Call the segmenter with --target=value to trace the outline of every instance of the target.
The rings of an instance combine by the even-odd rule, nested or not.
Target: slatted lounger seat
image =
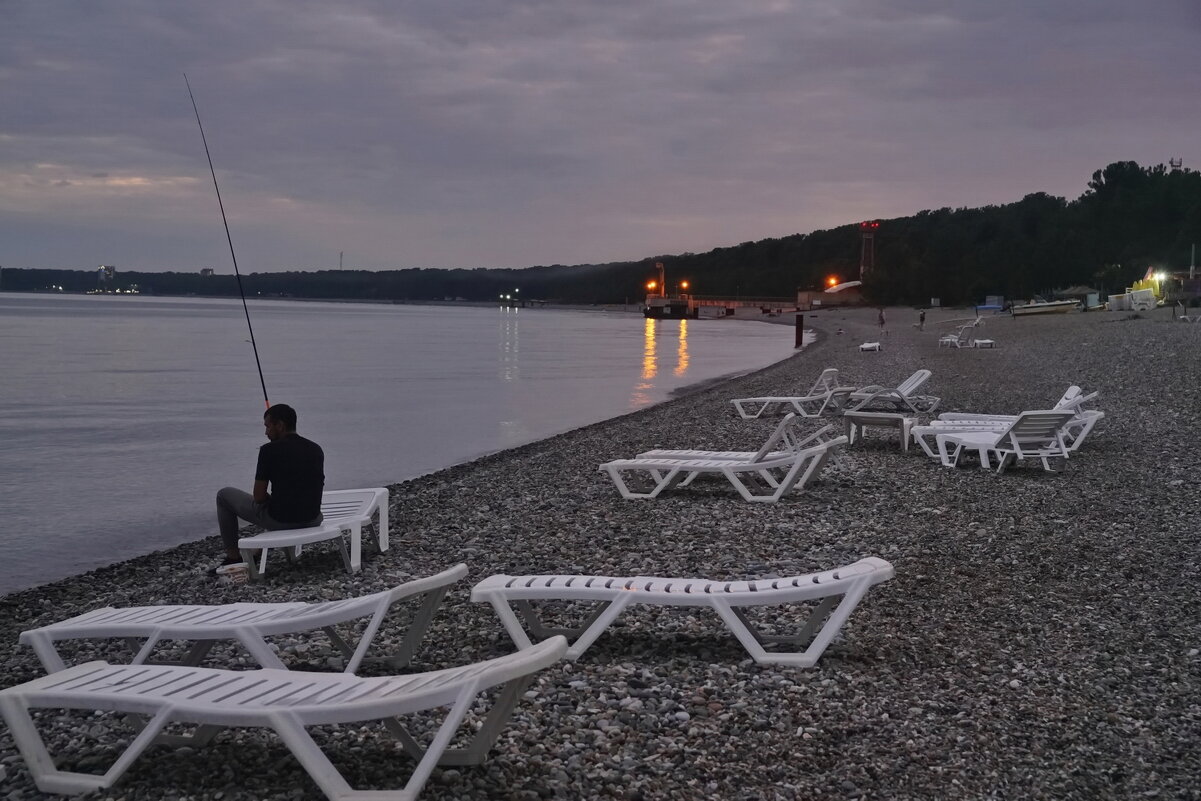
[[[286,548],[290,559],[299,555],[303,545],[335,539],[348,573],[357,572],[361,567],[361,551],[362,529],[372,524],[372,517],[378,513],[377,542],[381,552],[389,549],[388,509],[389,491],[385,488],[367,488],[323,492],[321,507],[323,521],[318,527],[277,530],[239,539],[238,546],[253,575],[257,577],[266,571],[267,553],[272,548]],[[344,534],[349,540],[349,551],[343,538]],[[254,557],[254,551],[259,551],[258,564]]]
[[[264,639],[269,636],[322,629],[348,660],[344,672],[355,673],[390,609],[401,600],[426,596],[410,623],[399,651],[387,659],[392,667],[407,665],[450,585],[468,575],[463,563],[440,573],[408,582],[389,590],[365,596],[321,603],[239,603],[209,606],[157,606],[98,609],[73,618],[21,633],[20,642],[33,648],[47,671],[53,673],[67,668],[54,643],[62,640],[124,638],[135,652],[133,665],[146,663],[161,640],[188,640],[196,643],[180,664],[193,666],[199,664],[218,640],[237,640],[263,667],[286,668]],[[335,625],[367,617],[371,618],[356,648],[352,646],[334,630]]]
[[[568,659],[577,660],[629,605],[641,604],[671,606],[700,606],[712,608],[757,662],[805,667],[813,666],[871,586],[893,578],[893,566],[883,559],[869,557],[842,568],[788,578],[722,582],[705,580],[645,577],[621,578],[598,576],[520,576],[496,575],[479,582],[472,591],[472,601],[491,603],[518,649],[532,648],[531,640],[514,611],[516,607],[535,639],[561,634],[576,638],[565,654]],[[819,602],[796,634],[767,636],[759,631],[743,612],[743,607],[792,604],[813,601]],[[594,601],[602,604],[578,629],[548,629],[539,618],[530,601]],[[798,646],[809,642],[802,652],[770,652],[764,649],[765,643]]]
[[[824,465],[831,451],[846,444],[846,436],[839,436],[807,448],[776,457],[744,460],[725,458],[692,459],[640,458],[612,461],[601,465],[600,469],[608,474],[625,499],[654,499],[665,489],[691,484],[698,477],[706,474],[725,477],[748,502],[776,502],[793,487],[802,488],[814,478]],[[651,486],[645,489],[632,489],[627,482],[627,473]]]
[[[92,661],[0,691],[0,712],[39,790],[47,793],[78,794],[112,787],[149,745],[185,741],[203,748],[221,728],[235,726],[272,728],[328,798],[334,801],[373,800],[410,801],[416,798],[436,764],[453,765],[481,763],[535,673],[559,660],[567,649],[564,638],[553,638],[533,649],[474,664],[412,675],[364,678],[346,674],[293,672],[277,670],[230,671],[195,667],[141,665],[117,666]],[[58,770],[29,712],[35,709],[69,709],[110,711],[150,720],[103,776]],[[366,722],[381,721],[417,763],[404,789],[391,791],[354,791],[308,733],[305,727]],[[468,748],[451,751],[447,747],[479,694],[500,684],[505,687]],[[450,705],[451,709],[428,747],[422,749],[396,717]],[[161,730],[170,723],[200,724],[192,737],[160,737]],[[357,738],[340,741],[353,745]]]

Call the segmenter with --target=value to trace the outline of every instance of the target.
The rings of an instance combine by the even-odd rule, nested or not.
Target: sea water
[[[251,489],[265,401],[243,307],[235,300],[0,293],[0,530],[5,556],[0,572],[1,594],[216,533],[214,493],[225,484]],[[269,399],[298,409],[300,433],[323,445],[327,489],[386,485],[661,402],[686,385],[761,368],[792,353],[793,330],[780,326],[733,320],[645,320],[636,314],[584,311],[252,300],[248,306]]]

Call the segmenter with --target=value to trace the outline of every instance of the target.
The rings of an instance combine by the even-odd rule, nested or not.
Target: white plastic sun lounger
[[[532,648],[531,640],[514,611],[515,607],[536,639],[561,634],[575,638],[565,657],[577,660],[627,607],[638,604],[669,606],[698,606],[712,608],[758,663],[810,667],[815,664],[861,599],[873,585],[893,578],[893,565],[882,559],[870,557],[837,569],[794,577],[745,581],[717,581],[647,577],[619,578],[599,576],[489,576],[474,587],[471,600],[491,603],[518,649]],[[761,633],[743,611],[743,607],[818,602],[796,634],[768,635]],[[530,601],[594,601],[602,605],[576,629],[549,629],[542,623]],[[800,648],[805,642],[804,651],[770,652],[764,649],[765,644],[782,644]]]
[[[163,640],[194,640],[194,646],[178,665],[197,666],[218,640],[237,640],[263,667],[282,669],[286,668],[264,638],[269,636],[322,629],[347,659],[345,673],[356,672],[389,610],[401,600],[425,596],[409,625],[399,651],[386,659],[393,668],[405,666],[419,645],[449,586],[467,576],[467,565],[461,564],[432,576],[416,579],[379,593],[325,603],[241,603],[207,606],[180,606],[174,605],[99,609],[40,628],[22,632],[20,642],[33,648],[47,672],[54,673],[67,668],[54,643],[64,640],[121,638],[127,640],[135,654],[132,665],[148,663],[157,644]],[[367,617],[371,617],[357,645],[352,647],[333,626]]]
[[[837,383],[838,372],[837,368],[826,368],[808,392],[802,396],[779,396],[735,399],[731,401],[742,419],[751,419],[783,413],[794,413],[804,417],[819,417],[824,413],[836,391],[852,391],[852,387],[839,387]]]
[[[819,473],[832,450],[847,443],[846,436],[839,436],[822,443],[777,457],[745,460],[726,458],[693,459],[641,458],[612,461],[601,465],[600,469],[608,474],[625,499],[650,499],[658,497],[663,490],[690,484],[698,477],[706,474],[723,476],[734,486],[745,500],[755,502],[775,502],[794,487],[803,488]],[[627,474],[632,474],[644,488],[649,483],[650,489],[632,489],[627,481]]]
[[[959,431],[1003,430],[1018,419],[1018,415],[963,413],[950,412],[942,414],[928,425],[913,428],[910,435],[930,458],[939,458],[934,438],[937,434]],[[1053,411],[1073,411],[1075,415],[1062,432],[1070,453],[1077,450],[1099,420],[1105,416],[1103,412],[1083,409],[1083,405],[1097,398],[1098,392],[1085,394],[1078,386],[1072,385],[1054,406]]]
[[[927,369],[919,369],[893,389],[875,385],[851,391],[841,390],[834,392],[831,402],[840,412],[881,410],[886,411],[910,411],[922,414],[932,413],[942,400],[938,397],[917,394],[917,390],[927,382],[931,375],[931,371]]]
[[[1075,415],[1068,410],[1024,411],[1008,428],[997,430],[951,431],[935,435],[940,462],[947,467],[956,467],[961,455],[966,450],[977,451],[982,469],[989,468],[989,453],[998,459],[997,473],[1003,472],[1014,461],[1032,458],[1040,459],[1045,471],[1054,471],[1048,459],[1054,457],[1069,458],[1069,453],[1063,437],[1063,429]],[[948,446],[954,446],[954,450],[948,453]]]
[[[810,446],[828,443],[838,436],[834,425],[827,425],[805,436],[799,430],[801,419],[790,413],[780,423],[758,451],[726,451],[658,449],[642,452],[635,458],[642,459],[696,459],[749,461],[782,458]]]
[[[389,549],[388,511],[389,491],[385,488],[367,488],[323,492],[321,510],[324,519],[319,526],[309,528],[277,530],[239,539],[238,546],[254,577],[265,573],[268,551],[272,548],[287,548],[289,559],[299,556],[302,546],[335,539],[347,571],[353,573],[361,568],[362,528],[371,525],[373,516],[378,513],[377,542],[381,552]],[[349,540],[349,552],[343,539],[345,534]],[[256,565],[254,551],[260,551]]]
[[[992,421],[1004,423],[1010,423],[1017,419],[1017,414],[985,414],[969,412],[945,412],[938,415],[937,420],[931,422],[934,426],[946,421],[957,422],[967,421],[974,422],[985,422]],[[1094,400],[1100,393],[1094,392],[1085,394],[1079,386],[1071,385],[1051,409],[1058,410],[1068,410],[1078,413],[1082,411],[1085,404]]]
[[[364,678],[346,674],[293,672],[276,670],[231,671],[194,667],[137,665],[113,666],[103,662],[89,662],[0,691],[0,712],[39,790],[46,793],[77,794],[112,787],[147,748],[155,743],[203,746],[222,728],[236,726],[268,727],[276,733],[331,801],[362,799],[413,801],[437,764],[460,765],[482,762],[534,674],[558,661],[567,649],[564,638],[553,638],[535,648],[483,662],[436,671],[401,676]],[[110,711],[150,720],[102,776],[58,769],[29,712],[38,709],[68,709]],[[306,730],[308,726],[358,723],[381,720],[417,763],[404,789],[389,791],[354,791]],[[480,693],[499,685],[505,686],[468,748],[448,750],[450,742]],[[420,746],[396,718],[445,706],[452,707],[427,748]],[[164,727],[173,723],[200,724],[192,737],[159,736]]]

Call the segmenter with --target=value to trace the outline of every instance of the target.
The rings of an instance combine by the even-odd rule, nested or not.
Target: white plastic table
[[[907,453],[911,436],[911,430],[917,422],[917,418],[900,413],[881,412],[848,411],[843,413],[845,432],[848,439],[848,446],[854,443],[857,431],[868,426],[889,427],[896,428],[901,431],[901,449]]]

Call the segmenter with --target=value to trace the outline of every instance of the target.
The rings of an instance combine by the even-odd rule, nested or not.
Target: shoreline
[[[221,588],[203,575],[217,551],[215,536],[2,598],[6,687],[42,673],[34,656],[15,644],[18,631],[105,605],[312,600],[364,594],[465,561],[472,572],[448,596],[414,661],[413,670],[445,667],[509,652],[513,648],[490,609],[468,601],[469,586],[491,573],[577,573],[742,579],[825,570],[872,554],[892,561],[897,577],[869,593],[816,667],[806,670],[756,665],[711,614],[648,609],[630,612],[579,660],[540,673],[487,763],[434,773],[421,798],[905,798],[961,797],[1056,798],[1194,797],[1201,772],[1195,753],[1201,675],[1201,602],[1197,598],[1196,494],[1201,488],[1201,454],[1184,444],[1201,440],[1201,346],[1196,329],[1147,313],[1136,320],[1108,312],[1021,321],[986,317],[982,335],[997,340],[996,351],[939,349],[937,320],[918,333],[902,309],[892,310],[881,353],[859,353],[859,342],[880,338],[873,310],[828,310],[804,318],[821,336],[813,345],[771,366],[648,408],[392,485],[392,550],[382,555],[365,546],[363,573],[347,576],[333,550],[318,548],[290,567],[276,562],[263,585]],[[851,384],[896,383],[920,366],[934,371],[926,390],[945,398],[939,411],[1009,412],[1051,404],[1071,382],[1096,391],[1107,417],[1063,475],[1017,468],[999,477],[973,468],[949,470],[895,445],[895,434],[874,429],[809,488],[776,504],[746,504],[717,481],[648,501],[623,501],[596,465],[654,447],[754,449],[776,422],[736,419],[727,399],[804,389],[829,365]],[[262,730],[237,730],[159,764],[161,752],[149,752],[105,798],[270,798],[321,797],[282,747]],[[356,751],[332,750],[349,778],[374,787],[398,786],[410,767],[373,728]],[[329,670],[335,654],[317,636],[276,640],[289,666]],[[9,799],[39,798],[6,730],[0,729],[0,764],[7,764]],[[121,658],[121,646],[88,642],[73,658]],[[207,664],[246,666],[233,649],[220,648]],[[107,751],[81,732],[74,759]]]

